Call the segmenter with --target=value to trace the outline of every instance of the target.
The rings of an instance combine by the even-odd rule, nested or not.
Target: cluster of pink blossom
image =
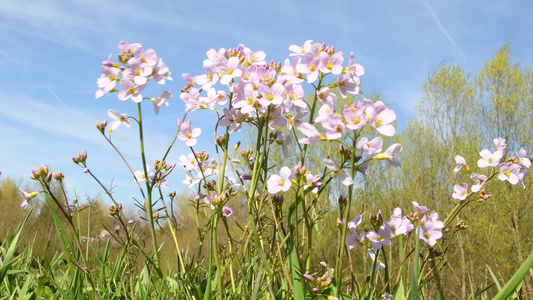
[[[531,161],[527,157],[526,151],[522,148],[516,152],[514,157],[510,157],[502,162],[507,148],[507,141],[502,137],[494,139],[494,143],[496,150],[493,152],[487,149],[483,149],[480,153],[481,158],[476,162],[479,168],[498,167],[497,177],[502,181],[507,181],[513,185],[520,184],[525,188],[524,181],[528,174],[528,170],[531,165]],[[475,173],[469,175],[473,182],[471,189],[472,193],[479,193],[478,200],[482,202],[491,197],[491,195],[486,194],[485,185],[489,179],[486,175]],[[462,201],[466,199],[469,195],[467,182],[462,185],[455,185],[452,198]],[[464,157],[458,155],[455,157],[456,165],[453,172],[457,172],[463,168],[469,173],[470,169]]]
[[[386,107],[384,102],[367,99],[344,106],[342,113],[337,112],[337,96],[330,88],[336,88],[343,98],[350,94],[361,94],[361,77],[364,73],[363,66],[354,63],[354,56],[352,52],[346,68],[342,65],[344,61],[343,53],[323,44],[306,41],[303,46],[290,46],[292,60],[286,59],[283,64],[273,61],[269,63],[265,62],[266,54],[262,51],[254,51],[242,45],[232,49],[209,50],[203,64],[204,74],[193,76],[187,73],[182,74],[187,83],[180,95],[186,106],[186,113],[199,109],[215,110],[221,114],[218,125],[228,128],[229,133],[239,132],[245,123],[260,125],[265,124],[272,130],[277,144],[281,145],[286,153],[287,146],[292,142],[290,130],[295,127],[305,136],[297,141],[301,144],[313,144],[321,140],[340,140],[346,136],[348,131],[356,132],[350,138],[357,139],[366,125],[380,134],[387,136],[394,135],[395,129],[392,123],[396,118],[395,112]],[[370,141],[363,137],[356,147],[369,156],[388,161],[394,166],[402,165],[395,155],[401,151],[401,145],[395,144],[381,154],[383,141],[380,136]],[[287,191],[292,183],[291,169],[284,165],[278,174],[271,175],[267,182],[267,189],[270,194]],[[320,176],[303,170],[301,164],[294,169],[302,177],[305,188],[316,193],[322,184]],[[190,146],[195,145],[200,129],[191,129],[190,120],[180,124],[180,133],[178,137]],[[324,164],[330,171],[330,177],[338,177],[344,185],[353,185],[353,179],[330,159],[325,159]],[[190,161],[195,160],[190,154],[183,165],[188,169],[184,183],[191,187],[199,183],[207,174],[198,169],[195,176],[191,172]],[[316,85],[317,79],[319,88],[314,95],[316,100],[312,103],[305,101],[304,82]],[[358,171],[364,173],[371,157],[360,161]],[[324,77],[331,74],[337,76],[332,83],[322,84]],[[219,91],[214,87],[218,83],[225,86]],[[249,175],[241,174],[240,179],[247,179]],[[224,90],[228,88],[229,94]]]
[[[203,186],[208,195],[204,194],[198,189],[195,199],[198,200],[203,200],[206,204],[210,204],[212,208],[218,207],[222,208],[222,215],[227,217],[231,216],[233,212],[230,207],[223,206],[230,195],[234,194],[232,188],[238,186],[236,178],[225,176],[225,185],[227,189],[222,195],[218,195],[215,180],[208,180],[211,176],[220,174],[220,167],[216,159],[210,159],[209,153],[204,150],[201,151],[196,153],[191,153],[187,155],[182,155],[178,158],[181,162],[177,163],[187,169],[186,178],[181,182],[192,188],[203,181],[204,181]]]
[[[139,104],[143,99],[141,92],[145,89],[149,80],[152,80],[160,84],[164,84],[167,80],[171,80],[169,68],[164,64],[162,59],[158,58],[157,53],[152,49],[144,50],[141,44],[137,43],[129,44],[125,42],[120,42],[118,46],[121,52],[117,55],[119,63],[112,61],[112,55],[109,56],[108,60],[102,62],[101,70],[102,74],[97,80],[98,89],[95,95],[96,99],[110,92],[118,92],[118,99],[123,100],[130,99]],[[166,91],[158,98],[150,98],[154,105],[155,114],[158,114],[160,106],[168,106],[168,100],[171,96],[170,91]]]
[[[148,179],[155,187],[160,186],[164,188],[167,188],[169,184],[165,177],[172,171],[173,167],[174,166],[166,164],[166,162],[155,159],[153,160],[154,171],[149,173],[146,179],[145,171],[141,170],[134,171],[134,181],[139,182],[144,181]],[[146,172],[150,171],[150,166],[146,163]]]
[[[419,238],[426,242],[432,248],[442,236],[442,230],[444,223],[438,220],[438,214],[434,211],[427,215],[428,209],[426,206],[419,206],[417,202],[413,202],[415,211],[407,215],[402,216],[402,212],[401,208],[395,208],[391,216],[390,221],[384,220],[380,211],[375,215],[370,214],[369,219],[369,224],[363,224],[364,214],[357,216],[348,222],[348,228],[351,233],[346,236],[346,241],[349,250],[353,249],[366,240],[373,253],[385,246],[391,245],[391,239],[400,235],[406,236],[414,230],[417,223],[420,223]],[[362,226],[362,230],[357,229]]]

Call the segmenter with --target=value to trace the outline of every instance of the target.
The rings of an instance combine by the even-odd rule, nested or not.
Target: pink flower
[[[138,170],[134,172],[134,183],[135,181],[138,182],[145,181],[146,179],[146,177],[144,171],[140,170]],[[151,168],[150,167],[147,163],[146,165],[146,169],[147,171]]]
[[[248,116],[248,115],[243,113],[239,110],[237,110],[234,108],[229,109],[225,108],[223,109],[225,117],[219,120],[218,125],[221,126],[228,127],[229,133],[238,132],[239,132],[242,126],[242,122],[244,122]]]
[[[418,203],[413,201],[412,203],[415,209],[416,210],[420,213],[424,213],[428,211],[428,208],[425,206],[419,206],[419,204]]]
[[[186,108],[185,113],[187,113],[195,110],[201,107],[200,94],[200,90],[196,88],[191,88],[186,91],[181,93],[180,97],[185,103]]]
[[[146,84],[140,85],[136,84],[131,80],[126,79],[122,79],[120,82],[121,89],[122,89],[118,94],[118,98],[121,100],[126,100],[130,98],[134,101],[134,102],[139,103],[141,102],[143,97],[142,96],[140,92],[146,87]]]
[[[303,123],[297,128],[308,137],[299,139],[299,143],[304,144],[314,144],[319,140],[326,140],[326,136],[320,133],[312,124],[307,123]]]
[[[458,172],[461,168],[465,167],[465,171],[466,169],[468,172],[467,167],[468,167],[465,158],[460,155],[456,155],[455,157],[455,161],[457,164],[458,165],[454,168],[454,172]]]
[[[193,186],[199,182],[200,182],[201,178],[197,177],[193,177],[191,172],[187,171],[185,175],[186,175],[186,179],[182,181],[182,183],[187,184],[188,188],[192,188]]]
[[[304,87],[302,85],[298,84],[290,84],[285,87],[286,97],[284,104],[290,107],[292,105],[302,108],[306,108],[307,105],[303,99],[304,99],[305,95]]]
[[[263,107],[266,107],[271,104],[276,105],[281,104],[284,98],[283,95],[285,89],[283,85],[279,83],[274,83],[271,87],[266,84],[262,84],[257,88],[262,97],[258,100]]]
[[[516,158],[518,162],[518,163],[527,168],[528,168],[531,166],[531,162],[527,157],[527,153],[525,149],[521,148],[517,153],[516,151]]]
[[[352,178],[344,171],[335,164],[332,160],[328,159],[324,159],[323,161],[326,167],[330,170],[331,170],[331,174],[332,178],[338,178],[341,182],[343,185],[348,186],[352,185],[354,182]]]
[[[201,134],[201,130],[200,128],[196,128],[192,129],[190,121],[183,123],[180,127],[180,133],[179,131],[178,137],[180,140],[185,141],[187,146],[191,147],[195,145],[196,145],[197,141],[196,138]]]
[[[318,78],[321,61],[320,59],[315,53],[307,52],[308,53],[304,54],[304,58],[305,64],[300,64],[296,66],[296,70],[300,73],[302,74],[306,74],[307,79],[308,83],[312,83],[316,81]]]
[[[366,124],[367,120],[367,118],[365,114],[365,109],[366,109],[364,105],[359,105],[355,106],[354,105],[347,107],[346,106],[343,112],[344,117],[346,121],[347,122],[346,127],[352,130],[356,130],[362,127]]]
[[[289,48],[293,53],[290,54],[290,56],[299,55],[303,55],[308,52],[311,52],[313,46],[312,41],[313,40],[307,40],[304,44],[303,46],[291,45]]]
[[[372,248],[376,250],[380,249],[383,246],[388,246],[392,243],[391,242],[388,238],[390,235],[390,228],[388,231],[385,226],[381,226],[378,231],[376,234],[376,232],[372,230],[367,233],[366,236],[372,243]]]
[[[280,173],[279,175],[275,174],[270,176],[270,177],[267,182],[267,189],[270,194],[275,194],[281,191],[285,192],[288,191],[291,186],[291,169],[285,166],[281,168]]]
[[[456,199],[461,201],[466,199],[468,195],[468,185],[469,184],[465,183],[461,186],[462,185],[455,185],[454,188],[454,192],[452,195],[452,197]]]
[[[266,55],[264,51],[260,51],[254,52],[250,49],[246,47],[243,50],[243,55],[244,53],[246,59],[245,62],[248,65],[265,65],[266,63],[265,61]]]
[[[318,100],[324,104],[326,104],[330,107],[333,107],[335,102],[337,102],[337,95],[334,93],[330,92],[329,87],[323,87],[321,90],[317,91]]]
[[[328,140],[338,139],[342,138],[345,134],[346,133],[345,128],[342,118],[334,114],[329,114],[326,119],[322,122],[322,126],[326,129],[327,129],[326,136]]]
[[[433,247],[436,243],[438,239],[442,238],[442,234],[440,226],[434,222],[432,221],[426,221],[426,215],[422,220],[422,224],[420,228],[419,238],[423,240],[431,247]]]
[[[472,189],[472,192],[478,192],[482,189],[485,184],[487,180],[487,176],[480,174],[474,173],[471,175],[471,179],[474,180],[474,183],[471,189]]]
[[[376,159],[383,160],[387,160],[390,165],[394,167],[401,167],[401,162],[397,157],[396,159],[395,155],[401,152],[402,148],[401,144],[397,143],[391,145],[384,153],[380,153],[373,157]]]
[[[238,68],[239,62],[239,58],[235,57],[230,57],[224,65],[224,63],[220,64],[217,70],[222,74],[220,81],[221,84],[229,84],[233,78],[240,77],[242,73],[242,71]]]
[[[222,209],[222,215],[225,217],[229,217],[231,216],[233,212],[231,208],[229,207],[224,206]]]
[[[163,84],[165,83],[165,79],[168,80],[172,80],[172,77],[170,76],[171,72],[170,72],[168,67],[164,64],[162,59],[159,59],[158,63],[153,71],[152,76],[153,76],[153,80],[159,84]]]
[[[383,135],[388,136],[393,136],[395,133],[395,129],[393,125],[391,124],[396,118],[396,116],[393,110],[387,108],[379,113],[376,117],[375,123],[375,127],[378,132]]]
[[[520,180],[519,178],[520,166],[516,164],[512,164],[502,163],[500,166],[500,173],[498,174],[498,178],[502,181],[509,181],[509,183],[514,184],[512,185],[517,184]]]
[[[480,168],[484,168],[490,166],[494,167],[498,165],[500,161],[503,156],[503,152],[499,150],[497,150],[493,153],[486,149],[485,149],[480,152],[480,154],[482,158],[478,160],[478,165]]]
[[[164,91],[159,98],[152,98],[151,100],[154,104],[154,111],[155,115],[158,115],[159,113],[159,107],[162,106],[169,106],[168,100],[172,97],[172,93],[169,91]]]
[[[502,153],[506,151],[505,150],[507,146],[506,139],[500,137],[493,140],[496,150],[498,150],[502,152]]]
[[[357,227],[361,224],[363,217],[364,214],[357,216],[350,221],[348,223],[348,228],[351,232],[352,233],[346,236],[346,241],[348,245],[349,250],[350,250],[356,247],[364,240],[365,236],[364,232],[360,233],[359,235],[356,231]]]
[[[129,66],[129,68],[125,69],[123,72],[123,78],[126,80],[130,80],[134,82],[135,84],[139,86],[144,85],[147,83],[147,76],[150,76],[152,73],[152,68],[147,66],[144,66],[138,63],[134,63]]]
[[[364,137],[363,136],[357,144],[357,148],[363,151],[368,154],[372,154],[381,152],[382,150],[383,141],[381,137],[377,137],[373,139],[370,141],[368,141],[368,138]]]
[[[20,191],[23,195],[25,199],[21,205],[20,207],[23,209],[26,209],[29,204],[30,200],[36,197],[39,194],[36,192],[32,192],[28,193],[21,188],[19,188]]]
[[[324,51],[319,53],[319,57],[321,61],[320,67],[320,71],[324,73],[331,73],[337,75],[341,74],[343,68],[342,64],[343,60],[342,52],[334,53],[334,54],[330,56],[330,54]]]
[[[394,209],[394,213],[391,217],[390,226],[394,236],[401,235],[406,235],[410,233],[414,228],[414,227],[410,220],[406,217],[402,217],[402,212],[400,207]]]
[[[109,110],[108,111],[108,116],[109,116],[115,120],[109,124],[109,128],[108,126],[110,132],[114,130],[120,126],[122,124],[129,128],[131,124],[131,120],[129,119],[127,114],[121,114],[111,109]]]

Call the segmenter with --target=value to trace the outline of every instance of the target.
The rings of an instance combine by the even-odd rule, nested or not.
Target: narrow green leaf
[[[516,290],[521,284],[525,276],[529,271],[530,268],[533,267],[533,250],[530,255],[518,270],[493,299],[493,300],[508,299],[511,294],[516,291]]]

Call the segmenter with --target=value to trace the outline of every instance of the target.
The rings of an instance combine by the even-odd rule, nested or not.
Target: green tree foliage
[[[4,227],[7,232],[11,231],[16,226],[17,226],[24,216],[23,212],[20,207],[21,203],[25,200],[19,188],[22,185],[9,178],[5,178],[0,183],[0,207],[2,208],[0,211],[0,227]]]
[[[505,43],[494,57],[485,62],[475,80],[471,80],[459,66],[443,63],[430,73],[423,87],[423,96],[418,106],[419,117],[409,121],[409,126],[396,138],[403,145],[401,179],[403,186],[401,194],[405,204],[415,200],[445,215],[456,202],[451,197],[453,185],[467,182],[471,186],[470,174],[484,172],[476,166],[480,150],[487,149],[494,151],[493,138],[502,137],[509,141],[508,156],[513,156],[519,144],[527,150],[529,155],[533,149],[531,139],[532,127],[531,110],[531,67],[524,70],[519,62],[512,62],[511,44]],[[485,187],[492,196],[488,201],[470,206],[462,211],[456,221],[464,220],[471,227],[455,237],[450,248],[446,249],[447,261],[443,277],[449,297],[465,299],[471,291],[466,283],[471,281],[473,287],[488,286],[493,282],[487,267],[491,268],[501,280],[507,280],[524,260],[532,248],[532,243],[527,232],[531,223],[531,186],[527,180],[527,188],[498,183]],[[453,173],[454,157],[458,154],[463,155],[471,168],[470,172]],[[528,293],[530,284],[527,280],[522,289],[522,293]]]

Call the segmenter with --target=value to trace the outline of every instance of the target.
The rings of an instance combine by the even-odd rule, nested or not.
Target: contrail
[[[425,7],[430,14],[433,19],[440,30],[444,35],[460,53],[464,56],[464,54],[460,47],[459,47],[441,23],[439,18],[433,9],[427,1],[428,0],[420,0],[420,1]]]
[[[46,87],[56,99],[59,102],[64,105],[66,104],[62,101],[61,100],[55,92],[48,86],[46,86]]]

